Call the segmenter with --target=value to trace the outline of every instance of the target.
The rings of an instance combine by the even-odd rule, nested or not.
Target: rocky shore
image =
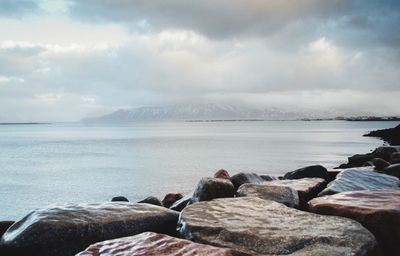
[[[208,256],[284,255],[302,256],[315,255],[400,255],[400,150],[400,146],[381,146],[370,153],[351,156],[340,168],[329,170],[320,165],[309,166],[289,172],[279,178],[261,174],[241,172],[231,176],[227,170],[219,170],[211,177],[202,178],[191,194],[169,193],[162,200],[152,196],[135,203],[122,196],[115,197],[109,203],[65,205],[34,210],[19,221],[0,221],[0,255],[86,256],[159,255],[204,255]]]

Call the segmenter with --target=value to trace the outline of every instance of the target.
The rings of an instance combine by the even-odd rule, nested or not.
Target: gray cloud
[[[26,14],[31,14],[37,12],[39,9],[38,3],[36,1],[32,0],[0,0],[0,17],[15,17],[17,18],[22,16]]]

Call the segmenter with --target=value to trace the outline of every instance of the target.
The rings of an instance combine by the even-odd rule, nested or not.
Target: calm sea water
[[[0,220],[21,218],[30,211],[50,204],[109,201],[113,196],[124,195],[132,201],[140,200],[150,195],[161,197],[167,192],[178,192],[189,193],[201,177],[213,175],[215,171],[221,168],[227,169],[231,174],[241,171],[250,171],[262,174],[278,175],[307,165],[321,164],[327,167],[333,167],[345,161],[347,157],[356,153],[365,153],[382,144],[381,140],[361,136],[368,131],[375,129],[394,127],[399,122],[356,122],[334,121],[305,122],[299,121],[267,121],[265,122],[214,122],[136,123],[121,125],[100,125],[68,124],[30,125],[0,126]]]

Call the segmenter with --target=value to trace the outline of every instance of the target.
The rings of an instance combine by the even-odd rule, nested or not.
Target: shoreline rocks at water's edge
[[[309,166],[290,172],[279,178],[253,173],[242,172],[234,175],[223,169],[219,170],[214,176],[201,179],[191,194],[169,193],[161,200],[155,197],[149,197],[137,203],[130,203],[126,197],[115,197],[112,202],[99,204],[73,205],[35,210],[17,223],[4,222],[4,234],[1,238],[0,247],[0,255],[21,255],[21,251],[32,255],[72,255],[82,252],[78,255],[119,255],[124,252],[128,255],[171,255],[178,251],[184,255],[342,255],[399,255],[400,249],[396,243],[400,238],[400,202],[400,189],[399,172],[400,146],[384,146],[376,149],[372,153],[350,157],[348,165],[342,165],[351,169],[338,169],[334,172],[319,165]],[[398,196],[391,201],[393,195]],[[367,210],[363,205],[370,206]]]

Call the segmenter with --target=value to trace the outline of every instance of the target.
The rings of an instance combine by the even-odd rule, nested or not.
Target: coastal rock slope
[[[227,248],[220,248],[212,246],[196,243],[186,240],[180,239],[165,235],[150,232],[146,232],[141,234],[133,236],[110,240],[97,243],[90,246],[84,251],[75,256],[120,256],[124,255],[128,256],[147,256],[151,255],[158,256],[170,256],[174,255],[185,256],[250,256],[252,255]]]
[[[319,215],[293,209],[272,201],[249,197],[228,198],[196,203],[185,208],[180,216],[179,224],[181,236],[192,241],[218,246],[231,248],[258,255],[333,255],[375,255],[376,241],[373,235],[358,222],[345,218],[340,217]]]
[[[9,255],[14,255],[69,256],[83,250],[88,246],[96,242],[127,236],[138,234],[143,232],[150,231],[171,234],[175,232],[178,216],[177,212],[161,207],[148,204],[113,202],[115,203],[93,204],[87,204],[71,205],[42,209],[34,211],[18,222],[11,226],[3,236],[0,243],[5,249]]]
[[[313,199],[309,203],[311,211],[316,213],[323,214],[341,216],[356,220],[373,233],[378,241],[380,246],[386,255],[400,255],[400,189],[385,189],[383,190],[347,192]]]

